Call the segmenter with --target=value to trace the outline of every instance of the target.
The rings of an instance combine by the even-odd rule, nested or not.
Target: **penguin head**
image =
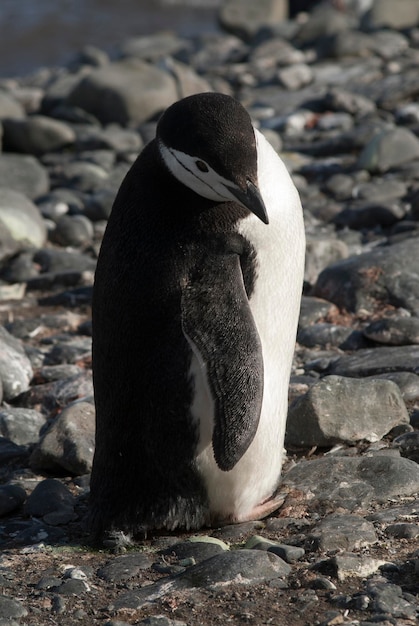
[[[162,158],[167,167],[177,180],[201,196],[217,202],[236,202],[252,212],[267,225],[269,220],[263,200],[258,188],[257,171],[257,142],[249,114],[239,102],[228,96],[218,93],[201,93],[182,99],[168,108],[159,120],[156,137]]]

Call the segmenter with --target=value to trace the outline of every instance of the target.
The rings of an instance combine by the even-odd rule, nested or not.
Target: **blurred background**
[[[52,66],[65,64],[86,44],[97,46],[111,53],[113,48],[125,38],[135,35],[151,34],[160,30],[172,30],[183,36],[190,36],[217,30],[217,9],[223,0],[0,0],[0,76],[9,76],[20,75],[30,72],[42,65]]]

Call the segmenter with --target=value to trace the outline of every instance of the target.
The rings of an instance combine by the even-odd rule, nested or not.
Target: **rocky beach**
[[[0,626],[59,624],[63,626],[204,626],[227,624],[406,626],[417,624],[419,605],[419,6],[418,0],[345,0],[313,3],[308,12],[290,12],[285,0],[228,0],[219,7],[220,31],[188,38],[167,31],[122,40],[113,58],[103,49],[87,45],[67,66],[41,68],[28,75],[0,78],[0,563]],[[191,533],[159,533],[131,546],[92,548],[85,525],[94,442],[94,408],[91,369],[91,298],[97,255],[117,189],[143,146],[153,137],[159,114],[176,99],[203,91],[218,91],[237,97],[284,160],[302,197],[307,239],[305,283],[290,391],[290,405],[285,444],[287,456],[279,489],[285,502],[269,519]]]

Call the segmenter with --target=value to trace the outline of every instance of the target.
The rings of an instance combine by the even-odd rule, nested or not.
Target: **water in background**
[[[41,66],[59,66],[70,60],[85,45],[95,45],[111,53],[121,41],[131,36],[151,34],[160,30],[172,30],[183,36],[191,36],[217,30],[216,12],[222,0],[0,0],[0,77],[17,76],[29,73]]]

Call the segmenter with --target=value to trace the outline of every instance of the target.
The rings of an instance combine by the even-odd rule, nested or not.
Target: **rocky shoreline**
[[[419,128],[419,5],[416,1],[402,0],[396,6],[386,1],[318,3],[311,12],[285,20],[286,2],[237,3],[232,0],[219,9],[224,33],[187,39],[166,33],[121,42],[118,58],[111,60],[103,50],[88,47],[67,67],[42,69],[29,76],[0,80],[0,374],[2,403],[0,407],[0,626],[25,624],[104,625],[292,624],[297,626],[317,624],[416,624],[419,608]],[[97,254],[116,190],[137,154],[152,136],[160,111],[180,97],[204,90],[219,90],[239,98],[288,165],[303,200],[307,238],[307,260],[304,292],[290,392],[290,407],[286,441],[287,457],[280,489],[285,502],[276,514],[264,521],[171,536],[157,535],[118,553],[90,548],[84,523],[94,442],[94,411],[91,375],[91,293]]]

